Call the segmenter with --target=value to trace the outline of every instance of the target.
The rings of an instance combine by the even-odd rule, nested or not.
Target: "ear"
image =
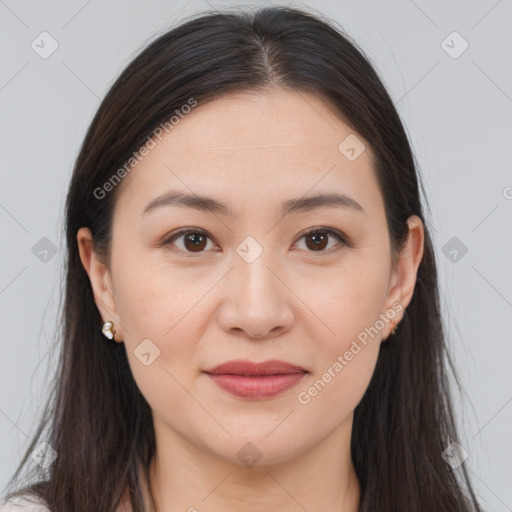
[[[77,231],[77,240],[81,262],[89,277],[96,305],[104,322],[112,321],[114,325],[114,341],[119,342],[123,341],[123,335],[120,322],[117,313],[117,306],[110,272],[106,265],[102,263],[93,249],[92,236],[89,228],[83,227]],[[100,325],[97,329],[101,329]]]
[[[393,309],[392,305],[398,302],[403,307],[394,318],[395,324],[387,323],[384,329],[382,340],[387,339],[392,331],[404,317],[405,311],[411,300],[413,295],[417,276],[417,271],[422,259],[424,251],[424,227],[421,220],[418,216],[414,215],[408,218],[409,233],[406,245],[399,256],[396,268],[392,271],[391,286],[386,302],[386,311]]]

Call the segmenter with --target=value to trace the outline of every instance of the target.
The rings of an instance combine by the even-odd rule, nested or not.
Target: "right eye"
[[[175,233],[161,244],[170,250],[176,252],[182,252],[186,254],[203,253],[207,245],[207,240],[211,238],[206,231],[196,228],[192,229],[188,228]],[[182,239],[182,246],[177,250],[171,246],[176,246],[175,241],[181,239]]]

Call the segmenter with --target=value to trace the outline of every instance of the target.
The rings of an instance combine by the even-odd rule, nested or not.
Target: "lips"
[[[306,370],[298,366],[279,360],[270,360],[260,363],[254,363],[249,361],[239,360],[234,360],[219,365],[204,372],[215,375],[229,375],[252,376],[279,375],[285,375],[297,373],[307,373]]]
[[[300,367],[280,360],[270,360],[260,363],[254,363],[249,361],[235,360],[217,366],[204,372],[210,379],[222,389],[237,397],[255,400],[271,398],[297,385],[308,372]]]

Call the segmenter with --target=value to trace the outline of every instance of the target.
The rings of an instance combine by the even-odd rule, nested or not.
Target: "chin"
[[[211,452],[231,463],[237,464],[249,468],[282,464],[286,463],[298,456],[302,452],[308,449],[304,444],[298,445],[297,439],[288,435],[284,437],[275,433],[268,435],[271,429],[257,435],[251,436],[245,433],[238,435],[234,432],[232,432],[234,438],[226,439],[222,446],[217,445],[208,447]],[[304,442],[303,437],[300,441]]]

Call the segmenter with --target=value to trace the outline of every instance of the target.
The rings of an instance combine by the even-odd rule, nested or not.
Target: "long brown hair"
[[[43,500],[53,512],[113,512],[128,488],[134,512],[143,512],[141,484],[156,448],[150,408],[132,377],[123,344],[109,344],[101,332],[102,320],[94,301],[90,281],[80,261],[76,237],[79,227],[90,227],[95,249],[109,263],[113,209],[120,186],[100,199],[97,192],[145,142],[156,128],[193,97],[200,105],[233,91],[260,91],[277,86],[321,95],[347,124],[370,144],[375,156],[374,170],[385,204],[386,218],[394,259],[407,240],[407,218],[417,214],[425,226],[424,255],[420,265],[413,297],[395,335],[382,345],[374,374],[364,397],[355,409],[351,445],[352,458],[361,487],[360,512],[480,511],[464,464],[455,471],[441,455],[457,435],[447,370],[453,367],[447,348],[440,310],[437,270],[430,232],[423,213],[416,166],[404,128],[390,96],[362,50],[331,22],[315,14],[293,8],[269,7],[260,9],[201,13],[153,40],[122,72],[100,104],[77,157],[66,201],[67,266],[58,370],[39,428],[9,485],[12,489],[40,441],[47,441],[59,455],[46,473],[34,464],[18,493],[30,492]]]

